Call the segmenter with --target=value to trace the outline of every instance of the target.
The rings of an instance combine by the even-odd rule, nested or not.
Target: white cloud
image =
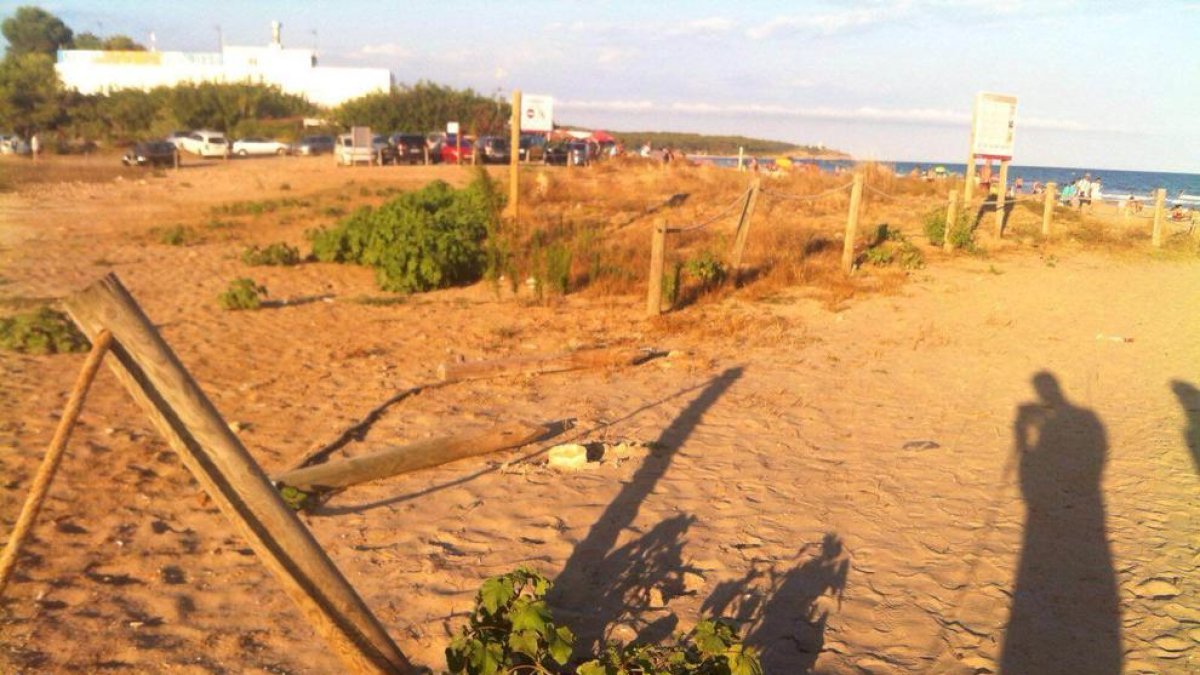
[[[599,48],[596,59],[596,62],[601,65],[611,65],[618,64],[632,60],[637,57],[639,50],[633,47],[627,47],[609,46]]]
[[[407,59],[412,57],[414,53],[410,48],[394,43],[385,43],[376,45],[368,45],[364,46],[358,50],[357,55],[362,56],[385,56],[394,58]]]
[[[831,35],[850,29],[882,23],[906,16],[911,12],[912,2],[903,1],[898,3],[791,16],[779,16],[765,23],[748,29],[745,34],[752,39],[761,39],[785,35],[812,33],[824,35]]]
[[[788,106],[775,104],[741,103],[678,102],[662,103],[646,100],[556,100],[556,107],[563,110],[633,113],[670,113],[699,116],[801,118],[839,121],[856,121],[937,126],[968,126],[971,119],[970,111],[930,108],[886,108],[867,106],[852,108]],[[1080,132],[1121,132],[1122,130],[1090,126],[1073,120],[1034,117],[1018,118],[1018,128]]]
[[[736,27],[736,23],[731,19],[724,17],[710,17],[688,21],[671,27],[666,32],[673,36],[712,36],[727,33]]]

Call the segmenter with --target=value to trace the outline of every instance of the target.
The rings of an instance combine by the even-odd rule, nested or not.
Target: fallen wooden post
[[[91,349],[72,390],[46,454],[32,482],[29,493],[13,529],[0,556],[0,596],[2,596],[14,568],[22,546],[38,515],[50,485],[55,475],[75,424],[81,412],[84,401],[101,363],[111,344],[111,332],[102,329],[95,337]]]
[[[367,673],[411,673],[416,671],[376,618],[279,494],[114,274],[109,275],[65,300],[66,309],[85,334],[94,340],[107,328],[113,337],[111,368],[208,494],[278,580],[315,629],[328,642],[349,671]]]
[[[474,456],[517,447],[538,441],[560,432],[565,425],[546,425],[515,422],[496,426],[483,432],[430,439],[369,454],[290,471],[274,476],[273,481],[278,485],[292,487],[305,492],[324,492],[427,468]]]
[[[614,367],[637,365],[657,357],[664,356],[665,352],[649,349],[621,348],[603,348],[582,350],[550,356],[535,356],[441,365],[438,370],[439,379],[445,382],[477,380],[506,376],[544,374],[591,368]]]

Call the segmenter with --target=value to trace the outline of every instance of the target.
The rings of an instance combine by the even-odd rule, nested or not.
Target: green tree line
[[[286,93],[276,86],[245,83],[190,83],[144,91],[129,89],[100,94],[84,94],[65,88],[54,67],[57,50],[67,48],[110,49],[144,49],[124,35],[102,37],[89,33],[76,34],[57,17],[37,7],[20,7],[0,24],[0,31],[9,43],[0,67],[0,131],[13,131],[24,136],[38,132],[56,132],[62,138],[121,142],[164,135],[175,129],[210,128],[234,136],[297,130],[299,116],[322,116],[342,127],[365,125],[384,132],[400,130],[421,132],[443,128],[448,121],[459,121],[466,132],[493,133],[503,131],[511,110],[509,104],[482,95],[470,89],[459,90],[424,81],[410,87],[393,87],[390,92],[365,95],[331,110],[322,109],[301,96]],[[291,124],[271,124],[272,120],[294,120]]]
[[[698,153],[722,155],[737,155],[740,146],[748,155],[793,153],[800,154],[815,154],[824,150],[815,146],[801,145],[777,141],[733,135],[728,136],[706,135],[691,133],[638,131],[624,132],[611,132],[611,134],[629,151],[634,151],[649,142],[654,149],[668,147],[688,153]]]

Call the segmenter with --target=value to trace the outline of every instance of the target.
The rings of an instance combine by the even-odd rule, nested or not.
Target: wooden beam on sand
[[[603,348],[582,350],[550,356],[517,357],[495,360],[439,365],[438,378],[445,382],[453,382],[486,379],[509,376],[543,374],[593,368],[601,368],[637,365],[657,357],[664,356],[665,352],[645,349],[623,348]]]
[[[265,566],[272,572],[315,629],[329,643],[348,671],[359,673],[411,673],[416,671],[377,619],[279,494],[115,275],[111,274],[65,300],[67,311],[86,335],[93,340],[106,328],[113,336],[109,366],[223,513],[249,543]]]
[[[333,490],[431,467],[470,457],[522,446],[548,437],[556,433],[557,429],[549,425],[514,422],[499,425],[482,432],[430,439],[369,454],[289,471],[272,477],[277,484],[288,486],[307,492],[317,492]]]

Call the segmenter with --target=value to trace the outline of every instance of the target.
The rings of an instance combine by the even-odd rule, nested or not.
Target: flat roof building
[[[160,86],[172,86],[185,83],[245,83],[277,85],[286,93],[302,95],[318,105],[335,106],[347,100],[371,93],[388,91],[392,84],[391,72],[385,68],[319,67],[316,50],[283,48],[280,38],[280,23],[272,22],[272,43],[265,46],[222,46],[221,52],[59,50],[56,68],[65,86],[86,94],[128,89],[148,90]]]

